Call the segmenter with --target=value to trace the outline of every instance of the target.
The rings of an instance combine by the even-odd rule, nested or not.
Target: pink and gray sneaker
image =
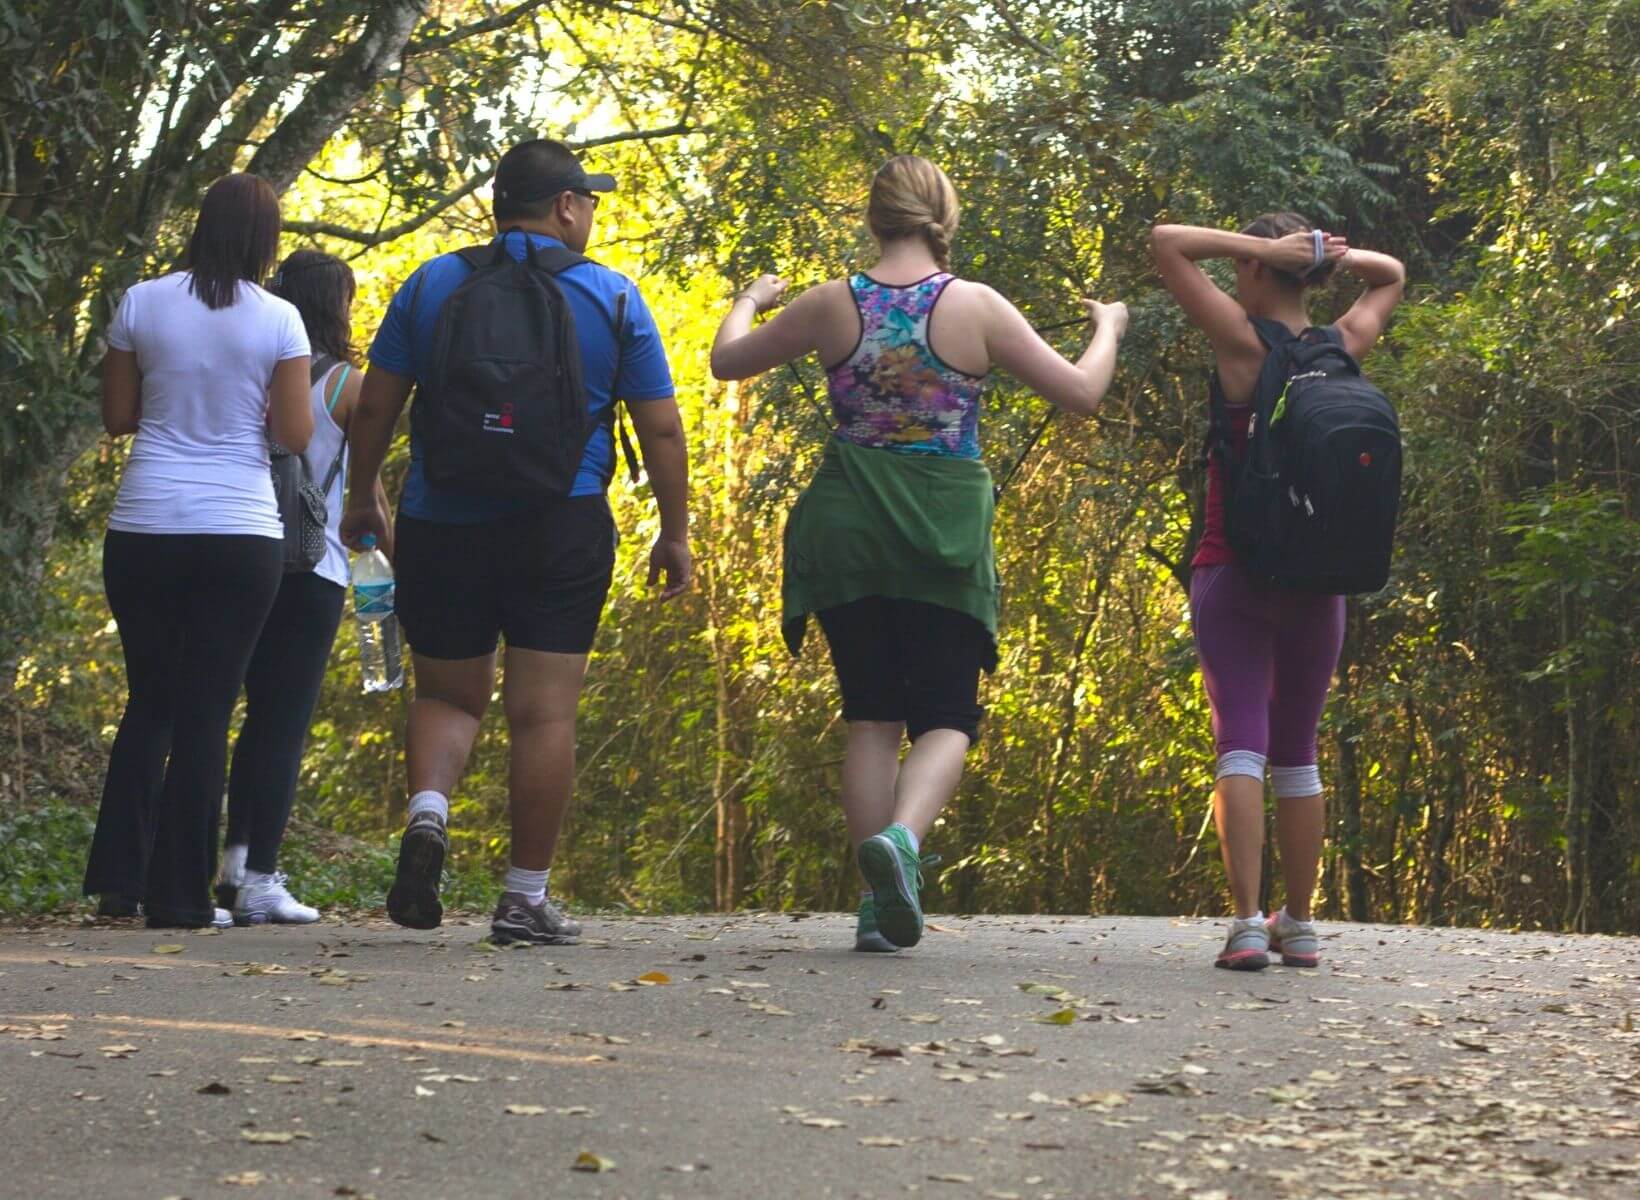
[[[1215,960],[1215,967],[1236,970],[1261,970],[1267,966],[1270,941],[1269,928],[1261,914],[1253,917],[1232,919],[1225,945]]]
[[[1316,968],[1319,962],[1319,949],[1318,938],[1313,922],[1293,920],[1283,908],[1269,918],[1266,927],[1270,951],[1280,954],[1282,964],[1289,967]]]

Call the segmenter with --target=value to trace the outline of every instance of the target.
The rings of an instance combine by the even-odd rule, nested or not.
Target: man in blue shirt
[[[568,496],[531,500],[433,488],[424,470],[424,448],[416,431],[394,531],[397,614],[413,653],[415,691],[407,729],[409,816],[387,909],[394,922],[412,928],[436,928],[443,917],[437,890],[446,853],[449,798],[465,767],[493,689],[497,640],[506,638],[503,702],[510,734],[511,863],[491,927],[496,940],[553,944],[572,940],[581,930],[546,898],[550,864],[570,796],[574,770],[576,709],[589,655],[611,581],[617,536],[605,493],[616,463],[611,406],[626,401],[661,517],[661,531],[650,554],[649,583],[664,580],[662,600],[680,595],[689,582],[686,446],[661,337],[634,283],[597,263],[583,261],[553,276],[573,318],[588,411],[597,422]],[[353,467],[342,538],[356,547],[367,533],[385,541],[388,519],[372,491],[397,421],[415,385],[427,386],[439,310],[474,269],[453,252],[427,261],[400,287],[371,346],[369,367],[349,434]],[[526,258],[526,242],[584,252],[600,195],[616,187],[609,175],[589,175],[567,146],[536,139],[511,148],[497,166],[492,209],[504,248],[518,262]]]

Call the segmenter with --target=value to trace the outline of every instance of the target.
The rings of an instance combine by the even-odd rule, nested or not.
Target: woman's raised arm
[[[1114,373],[1118,346],[1129,321],[1125,304],[1082,300],[1096,329],[1082,356],[1072,364],[1035,331],[1013,304],[992,289],[986,288],[987,316],[985,335],[990,360],[1015,376],[1028,387],[1063,410],[1086,415],[1097,412]]]
[[[774,274],[765,274],[736,296],[717,333],[711,353],[710,367],[714,377],[723,381],[748,379],[819,349],[818,331],[829,299],[828,292],[848,285],[838,282],[823,284],[804,292],[763,325],[753,327],[754,316],[775,306],[789,284]]]

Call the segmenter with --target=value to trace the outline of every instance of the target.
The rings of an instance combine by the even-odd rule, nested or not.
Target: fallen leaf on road
[[[438,1093],[417,1083],[414,1089],[414,1094],[418,1097],[429,1097],[434,1096]]]
[[[1073,1024],[1076,1019],[1076,1013],[1074,1009],[1064,1008],[1051,1013],[1034,1016],[1032,1019],[1038,1023],[1063,1026]]]
[[[901,1019],[909,1022],[923,1024],[931,1024],[940,1023],[942,1019],[938,1014],[926,1013],[917,1013],[904,1015]]]
[[[283,1084],[290,1085],[301,1084],[305,1081],[300,1077],[278,1074],[271,1074],[265,1077],[266,1082],[274,1084]]]
[[[312,1041],[325,1040],[327,1035],[323,1033],[314,1031],[296,1031],[286,1036],[286,1040],[307,1042]]]
[[[805,1126],[824,1129],[829,1129],[845,1127],[847,1122],[834,1118],[824,1117],[806,1117],[801,1120],[801,1124]]]
[[[255,1144],[275,1144],[279,1145],[288,1144],[296,1140],[298,1134],[286,1131],[261,1131],[244,1129],[240,1131],[241,1140]]]
[[[544,990],[555,991],[568,991],[581,990],[582,985],[574,982],[549,982],[544,985]]]
[[[161,944],[156,944],[151,947],[151,952],[155,954],[178,954],[183,952],[184,948],[183,944],[171,943],[165,943]]]
[[[859,1145],[866,1147],[879,1148],[889,1148],[904,1147],[906,1143],[905,1139],[887,1136],[868,1136],[857,1139]]]
[[[1088,1108],[1092,1107],[1107,1110],[1129,1104],[1129,1097],[1124,1093],[1117,1091],[1086,1092],[1071,1097],[1071,1103],[1079,1107]]]
[[[1202,1095],[1201,1090],[1186,1080],[1173,1076],[1159,1076],[1137,1080],[1134,1085],[1135,1090],[1152,1094],[1164,1094],[1188,1097]]]
[[[660,971],[650,971],[636,977],[635,983],[644,986],[668,985],[672,983],[672,976]]]
[[[260,1185],[268,1180],[268,1176],[261,1171],[243,1171],[222,1176],[219,1180],[223,1184],[248,1187]]]
[[[955,1183],[972,1183],[974,1178],[970,1175],[957,1173],[938,1173],[925,1176],[929,1181]]]
[[[1019,989],[1027,994],[1060,997],[1067,995],[1066,989],[1057,985],[1026,981],[1018,984]]]
[[[609,1172],[616,1169],[616,1165],[613,1160],[583,1149],[571,1164],[571,1169],[579,1172],[600,1173]]]
[[[116,1044],[99,1047],[104,1056],[110,1058],[124,1058],[139,1051],[138,1046],[127,1044]]]
[[[238,1057],[237,1062],[241,1064],[253,1064],[270,1065],[279,1061],[274,1057],[256,1056]]]
[[[591,1117],[596,1115],[595,1110],[587,1106],[581,1105],[559,1107],[554,1110],[557,1115],[564,1116],[582,1116]]]
[[[524,1116],[536,1116],[545,1115],[547,1110],[544,1106],[527,1104],[509,1104],[504,1107],[504,1112],[509,1115]]]
[[[219,1096],[231,1094],[231,1089],[220,1082],[214,1081],[202,1086],[196,1090],[196,1094],[215,1096]]]

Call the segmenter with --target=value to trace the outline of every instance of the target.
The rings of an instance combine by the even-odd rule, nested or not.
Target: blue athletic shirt
[[[590,414],[607,413],[614,393],[627,402],[662,400],[675,393],[660,333],[637,287],[624,275],[592,262],[571,267],[555,277],[573,313]],[[457,254],[448,253],[427,261],[398,289],[370,348],[371,364],[425,383],[438,313],[447,299],[472,271]],[[425,480],[419,436],[411,432],[411,463],[400,500],[399,514],[442,524],[478,524],[528,509],[532,502],[433,489]],[[570,495],[576,497],[603,495],[613,471],[614,447],[610,429],[601,423],[590,439]],[[611,387],[616,358],[613,324],[617,298],[624,292],[627,296],[619,380]],[[539,248],[563,246],[557,239],[535,233],[507,237],[506,250],[519,262],[525,258],[524,235]]]

